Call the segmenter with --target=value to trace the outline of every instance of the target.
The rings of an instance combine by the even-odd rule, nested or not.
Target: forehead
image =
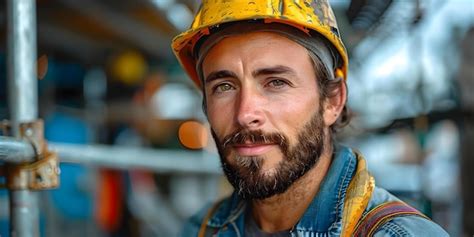
[[[205,75],[206,73],[207,69],[224,66],[243,60],[260,61],[264,64],[281,63],[292,65],[299,67],[304,66],[301,64],[308,64],[312,65],[311,59],[306,48],[282,35],[271,32],[252,32],[250,33],[246,33],[227,36],[217,42],[211,42],[212,46],[204,57],[202,68]]]
[[[226,35],[226,36],[213,42],[207,42],[204,44],[214,44],[211,48],[208,53],[215,50],[217,48],[225,48],[228,50],[230,45],[233,49],[237,46],[244,47],[242,46],[253,47],[262,47],[283,46],[288,46],[294,48],[299,48],[303,50],[307,50],[304,47],[282,35],[274,32],[257,31],[255,32],[242,33],[240,34]]]

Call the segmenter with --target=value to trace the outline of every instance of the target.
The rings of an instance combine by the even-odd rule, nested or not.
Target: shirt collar
[[[333,225],[340,221],[342,217],[342,209],[344,204],[344,200],[347,188],[355,171],[357,160],[354,153],[350,148],[339,146],[336,149],[332,163],[328,172],[323,181],[317,194],[303,215],[296,227],[296,230],[322,232],[327,232],[331,227]]]

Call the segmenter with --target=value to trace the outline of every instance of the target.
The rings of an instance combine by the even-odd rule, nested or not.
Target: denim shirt
[[[310,237],[329,236],[340,236],[342,225],[342,216],[346,191],[351,180],[355,172],[357,164],[357,159],[352,149],[342,146],[337,148],[330,168],[320,187],[319,191],[297,224],[291,231],[291,236],[306,236]],[[230,197],[224,200],[213,213],[207,223],[207,227],[213,230],[214,236],[221,237],[238,237],[243,236],[245,223],[245,211],[247,203],[239,198],[235,191]],[[449,236],[443,229],[433,222],[421,217],[415,216],[405,216],[401,217],[396,217],[379,227],[374,236]],[[211,205],[208,205],[194,216],[190,218],[183,228],[181,236],[197,236],[202,222],[208,211]],[[375,187],[370,200],[365,212],[369,211],[376,206],[382,203],[390,201],[399,200],[382,188]]]

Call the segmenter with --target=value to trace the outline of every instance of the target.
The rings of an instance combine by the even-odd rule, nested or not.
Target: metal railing
[[[63,143],[49,143],[49,149],[57,152],[62,162],[71,163],[77,163],[83,165],[87,165],[100,166],[117,169],[143,169],[163,173],[173,172],[171,173],[222,174],[217,156],[205,152],[157,149],[146,148],[124,147],[97,144],[93,145],[82,145]],[[0,161],[11,163],[15,163],[34,162],[35,156],[34,146],[29,141],[11,137],[0,136]]]

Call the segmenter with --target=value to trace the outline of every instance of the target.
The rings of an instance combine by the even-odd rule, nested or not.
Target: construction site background
[[[34,58],[37,87],[37,103],[29,105],[44,122],[44,138],[49,150],[57,152],[60,163],[60,188],[31,192],[37,196],[38,222],[31,224],[41,236],[173,236],[177,234],[183,221],[206,203],[228,195],[232,190],[222,173],[207,121],[201,109],[202,95],[187,77],[172,54],[170,47],[171,38],[187,28],[200,2],[193,0],[83,0],[11,0],[0,2],[0,120],[12,120],[14,103],[9,84],[9,53],[15,52],[8,41],[17,39],[10,34],[11,5],[32,3],[35,21],[29,26],[36,32],[35,50],[25,53]],[[338,135],[341,142],[359,149],[365,156],[378,185],[387,189],[429,216],[454,236],[472,236],[474,232],[474,150],[474,12],[474,1],[468,0],[368,0],[332,0],[332,4],[350,59],[348,84],[349,92],[348,102],[355,115],[350,125]],[[0,237],[10,236],[12,190],[0,189]],[[0,165],[7,165],[7,146],[15,144],[3,123],[0,135]],[[19,90],[25,90],[31,85],[22,85]],[[4,177],[0,177],[0,183],[6,182]]]

